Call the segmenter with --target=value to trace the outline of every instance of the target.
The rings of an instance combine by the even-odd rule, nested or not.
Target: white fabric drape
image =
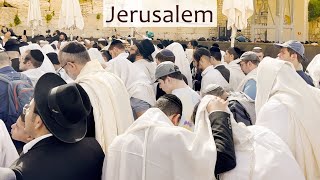
[[[318,54],[318,56],[317,54],[309,64],[307,68],[307,70],[312,79],[313,79],[315,87],[320,88],[320,54]]]
[[[84,89],[88,95],[90,99],[93,109],[93,114],[95,122],[95,127],[96,139],[100,144],[105,153],[107,153],[108,147],[116,136],[121,134],[125,132],[128,127],[133,123],[133,117],[128,94],[126,89],[122,81],[117,77],[115,75],[104,70],[98,61],[94,60],[91,60],[84,66],[77,78],[75,82],[80,84]]]
[[[278,134],[287,143],[304,173],[306,179],[320,179],[320,145],[319,132],[320,122],[315,114],[319,113],[320,103],[320,90],[310,86],[297,74],[292,64],[288,62],[267,57],[258,65],[257,82],[257,94],[256,101],[257,125],[261,125],[269,128]],[[276,110],[280,108],[285,108],[282,112]],[[287,132],[286,136],[278,132],[283,132],[283,131]]]
[[[164,180],[214,180],[214,170],[216,159],[216,149],[208,118],[199,118],[197,122],[198,124],[193,132],[180,127],[174,126],[168,117],[160,110],[156,108],[149,109],[129,127],[126,133],[116,138],[110,147],[108,156],[105,161],[107,161],[107,170],[103,169],[103,180],[111,179],[114,180]]]
[[[0,167],[10,167],[10,166],[15,160],[19,158],[19,156],[15,147],[11,139],[7,129],[3,121],[0,118]]]
[[[251,16],[252,16],[254,11],[254,7],[253,0],[240,0],[242,1],[236,0],[223,0],[222,14],[223,14],[228,18],[227,27],[229,29],[233,28],[232,29],[231,43],[231,47],[234,47],[234,42],[236,34],[237,29],[241,30],[247,27],[247,19]]]
[[[62,0],[62,3],[60,12],[59,21],[58,25],[59,29],[66,29],[77,28],[82,30],[84,27],[84,22],[80,7],[79,0]]]

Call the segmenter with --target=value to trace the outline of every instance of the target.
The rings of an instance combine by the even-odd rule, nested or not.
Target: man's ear
[[[34,120],[35,129],[39,129],[43,127],[41,126],[45,126],[39,115],[36,115],[35,119]]]
[[[172,119],[172,123],[176,126],[178,126],[179,122],[181,118],[181,115],[180,114],[177,114],[173,115]]]

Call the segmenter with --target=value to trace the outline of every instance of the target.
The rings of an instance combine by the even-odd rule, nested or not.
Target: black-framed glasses
[[[64,68],[67,64],[69,62],[67,62],[57,70],[56,73],[57,74],[60,76],[60,72],[63,68],[64,70]]]

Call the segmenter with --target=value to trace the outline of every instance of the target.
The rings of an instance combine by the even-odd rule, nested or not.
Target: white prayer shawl
[[[198,124],[193,132],[180,127],[174,126],[170,120],[162,111],[157,108],[150,108],[128,128],[125,134],[118,136],[110,146],[108,156],[105,161],[107,161],[107,167],[104,165],[102,180],[110,180],[173,180],[215,180],[214,173],[217,152],[208,118],[208,113],[205,113],[207,118],[200,117]]]
[[[95,122],[95,128],[96,138],[102,147],[102,148],[106,154],[109,145],[110,145],[115,137],[125,132],[126,129],[131,125],[133,121],[133,117],[129,99],[129,96],[123,83],[120,79],[113,74],[105,71],[102,67],[98,61],[91,60],[84,66],[77,78],[75,82],[80,84],[84,89],[87,93],[90,99],[93,109],[93,114]]]
[[[105,63],[104,59],[100,51],[96,48],[92,48],[88,49],[88,52],[91,60],[95,59],[96,60],[97,60],[101,63]]]
[[[189,64],[191,64],[193,60],[193,57],[194,49],[186,49],[185,52],[186,56],[188,60]]]
[[[51,45],[47,44],[45,44],[42,48],[42,50],[44,54],[52,53],[56,53],[56,52]]]
[[[236,90],[243,79],[244,79],[245,75],[241,69],[240,65],[238,64],[236,64],[240,62],[240,59],[239,59],[231,61],[228,65],[227,63],[226,68],[228,68],[230,72],[230,78],[229,83],[232,89],[235,90]]]
[[[212,84],[216,84],[220,86],[226,90],[227,91],[229,91],[231,89],[230,85],[222,75],[219,71],[212,66],[209,66],[203,71],[201,75],[202,75],[201,86],[200,94],[203,94],[208,85]]]
[[[11,139],[7,129],[3,121],[0,118],[0,167],[10,167],[10,166],[15,160],[19,158],[19,156],[15,147]]]
[[[268,57],[259,64],[257,78],[257,91],[256,106],[257,120],[256,125],[260,124],[267,127],[273,127],[270,129],[277,133],[283,129],[288,131],[288,139],[284,139],[290,148],[293,154],[305,175],[306,179],[320,179],[320,145],[319,132],[320,122],[315,115],[319,112],[320,104],[320,91],[317,89],[308,85],[296,72],[292,64],[288,62],[274,59]],[[268,117],[272,116],[273,111],[264,112],[264,108],[270,101],[279,102],[287,108],[287,112],[280,112],[284,115],[278,113],[273,115],[274,118],[286,116],[288,117],[286,128],[285,126],[285,119],[276,119],[278,123],[276,126],[273,124],[267,124],[273,121],[266,117],[262,116],[262,114],[269,114]]]
[[[258,81],[256,80],[257,74],[257,68],[254,69],[245,76],[245,77],[240,83],[237,89],[236,88],[236,92],[243,92],[244,88],[244,87],[248,81],[254,79],[252,80]]]
[[[155,80],[155,74],[156,66],[157,66],[155,62],[150,62],[144,59],[140,59],[142,60],[138,60],[133,63],[135,65],[146,74],[149,79],[150,82],[154,82]]]
[[[29,77],[32,83],[32,84],[34,88],[36,84],[40,77],[46,73],[46,72],[38,68],[34,69],[30,69],[22,72],[20,73],[27,75],[25,76]]]
[[[128,55],[127,53],[121,53],[115,58],[107,62],[107,65],[106,70],[109,72],[113,73],[118,76],[122,80],[126,87],[130,97],[133,97],[144,101],[148,103],[152,106],[154,105],[156,101],[155,98],[155,94],[154,89],[145,73],[127,59]]]
[[[39,69],[44,72],[46,73],[50,72],[55,73],[55,69],[49,58],[48,58],[46,54],[41,47],[37,44],[30,44],[27,46],[23,46],[19,48],[21,55],[25,53],[28,50],[32,50],[37,49],[41,51],[44,56],[44,59],[42,65],[38,68],[36,69]]]
[[[279,137],[269,130],[263,127],[257,126],[252,126],[248,127],[241,123],[236,123],[236,122],[231,114],[231,121],[236,157],[237,166],[233,169],[220,175],[221,179],[226,180],[233,180],[237,179],[242,180],[264,180],[279,179],[302,180],[304,179],[303,174],[288,147]],[[197,118],[198,120],[207,116],[205,113],[206,106],[213,96],[205,96],[202,100],[197,112]]]
[[[183,49],[182,45],[176,42],[174,42],[165,48],[171,51],[172,51],[175,57],[175,63],[179,68],[179,69],[183,75],[187,78],[188,84],[192,89],[192,78],[190,66],[189,60],[188,60],[186,55]]]
[[[309,64],[307,68],[307,70],[312,79],[313,79],[315,87],[320,88],[320,83],[319,85],[320,81],[320,54],[318,54],[318,56],[317,54]]]

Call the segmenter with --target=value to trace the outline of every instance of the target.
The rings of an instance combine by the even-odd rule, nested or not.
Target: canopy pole
[[[237,28],[234,26],[236,25],[232,25],[232,31],[230,39],[231,37],[231,47],[234,47],[235,43],[236,34],[237,32]]]

